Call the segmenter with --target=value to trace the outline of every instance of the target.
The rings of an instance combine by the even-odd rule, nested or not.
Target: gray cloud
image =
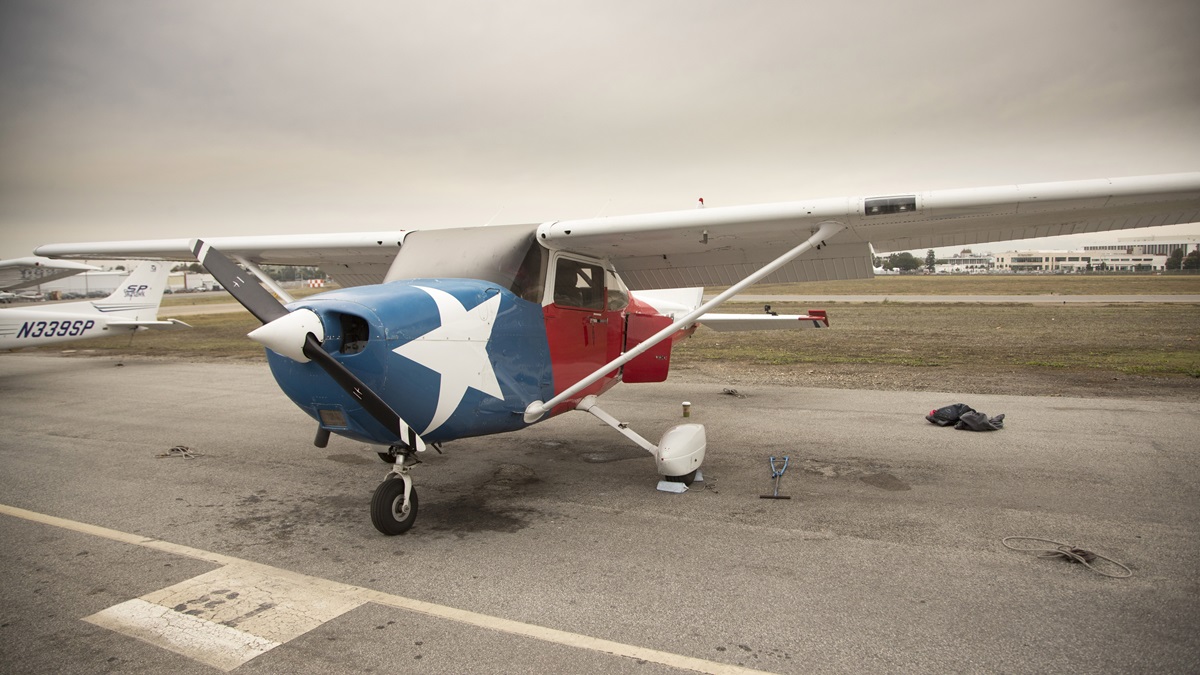
[[[970,3],[944,1],[844,3],[698,2],[321,3],[316,1],[167,3],[130,0],[123,2],[6,2],[0,10],[0,257],[24,256],[36,244],[60,241],[462,224],[525,221],[690,207],[698,196],[723,204],[1015,182],[1196,170],[1200,142],[1200,48],[1190,33],[1200,22],[1200,6],[1190,0]]]

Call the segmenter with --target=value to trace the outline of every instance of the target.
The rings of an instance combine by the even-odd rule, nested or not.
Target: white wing
[[[733,284],[811,236],[822,222],[839,222],[847,227],[829,241],[764,279],[765,283],[872,277],[872,244],[876,253],[1196,222],[1200,219],[1200,172],[1193,173],[820,199],[793,202],[551,222],[537,227],[537,239],[543,246],[609,259],[633,290]],[[390,232],[204,238],[214,248],[257,264],[318,265],[345,286],[382,282],[408,231]],[[37,248],[38,255],[78,258],[145,258],[193,260],[188,239],[51,245]],[[462,228],[460,234],[469,237],[473,228]]]
[[[42,257],[26,257],[0,261],[0,289],[20,289],[75,275],[87,271],[97,271],[101,268],[74,262],[53,260]]]
[[[540,226],[537,238],[546,246],[610,259],[632,289],[730,285],[809,237],[821,223],[834,221],[847,227],[823,246],[767,277],[764,283],[871,277],[870,244],[876,253],[1195,222],[1200,219],[1200,172],[1142,177],[1105,179],[829,199],[554,222]]]
[[[205,242],[228,255],[239,257],[259,265],[305,265],[318,266],[344,286],[352,286],[381,283],[400,248],[407,231],[248,236],[203,238]],[[132,258],[186,261],[196,261],[191,246],[192,239],[165,239],[45,245],[38,248],[39,255],[81,259],[117,259]]]

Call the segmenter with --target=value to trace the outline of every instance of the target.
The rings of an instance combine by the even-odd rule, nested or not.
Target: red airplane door
[[[612,346],[619,352],[622,316],[619,308],[610,309],[606,290],[606,274],[603,266],[595,261],[560,254],[555,256],[549,277],[553,286],[548,296],[551,302],[543,307],[553,371],[555,393],[560,392],[600,368],[615,356],[609,351],[610,340],[617,340]],[[579,397],[600,392],[612,385],[616,380],[605,378],[585,390]]]
[[[630,383],[645,383],[665,381],[669,370],[673,339],[669,338],[660,342],[629,362],[624,366],[622,381]],[[655,313],[646,313],[630,311],[626,316],[626,351],[631,350],[673,323],[673,318]]]

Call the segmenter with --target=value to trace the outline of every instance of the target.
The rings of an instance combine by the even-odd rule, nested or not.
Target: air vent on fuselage
[[[365,349],[369,340],[370,329],[367,321],[362,317],[352,314],[338,313],[341,325],[342,343],[339,351],[343,354],[357,354]]]

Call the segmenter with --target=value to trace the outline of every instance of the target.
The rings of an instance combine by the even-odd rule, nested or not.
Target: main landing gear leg
[[[420,462],[416,457],[416,452],[408,446],[401,448],[393,447],[388,453],[395,455],[394,466],[392,470],[374,492],[371,504],[371,520],[376,529],[386,535],[397,535],[408,531],[414,523],[417,515],[418,507],[417,494],[410,475],[411,468]]]
[[[587,396],[576,406],[577,410],[588,412],[616,430],[650,453],[655,457],[658,470],[663,479],[658,483],[658,490],[668,492],[683,492],[695,481],[704,481],[700,469],[706,450],[706,438],[703,425],[694,424],[678,425],[667,430],[657,446],[653,444],[598,407],[595,396]]]

